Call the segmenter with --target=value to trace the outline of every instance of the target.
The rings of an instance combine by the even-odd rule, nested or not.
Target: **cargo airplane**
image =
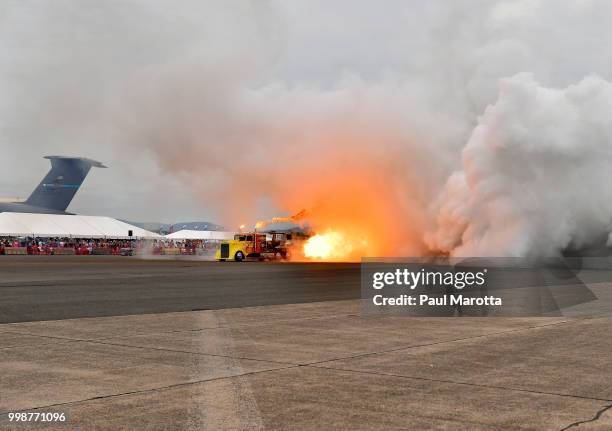
[[[0,213],[5,212],[55,214],[72,214],[65,211],[92,167],[107,168],[102,163],[90,159],[84,158],[57,156],[45,156],[51,163],[51,169],[28,198],[23,201],[12,201],[0,200]]]

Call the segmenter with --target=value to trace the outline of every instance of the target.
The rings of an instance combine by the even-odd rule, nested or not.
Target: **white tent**
[[[64,215],[3,212],[0,215],[0,236],[30,236],[53,237],[96,238],[105,238],[122,239],[129,238],[128,233],[132,231],[133,237],[142,238],[163,238],[160,235],[128,224],[112,218],[106,217],[74,215]]]
[[[209,231],[187,230],[182,230],[166,235],[166,239],[181,239],[204,240],[226,240],[233,239],[235,232],[219,231]]]

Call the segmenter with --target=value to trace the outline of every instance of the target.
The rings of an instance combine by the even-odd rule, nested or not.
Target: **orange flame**
[[[413,256],[423,254],[419,234],[420,220],[415,216],[417,208],[410,205],[412,196],[398,194],[390,179],[388,170],[365,166],[360,169],[339,161],[335,165],[336,169],[325,171],[325,175],[310,176],[307,181],[299,182],[299,193],[286,193],[281,206],[290,209],[307,208],[308,213],[305,222],[314,234],[302,247],[303,258],[307,260],[330,261],[359,261],[362,257]],[[293,253],[295,260],[298,253]]]
[[[362,253],[366,253],[367,245],[367,240],[363,238],[352,238],[344,232],[329,230],[324,233],[314,235],[305,242],[303,251],[306,258],[329,261],[333,261],[354,260],[356,252]]]

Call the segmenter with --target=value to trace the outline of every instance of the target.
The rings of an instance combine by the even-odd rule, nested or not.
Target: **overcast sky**
[[[234,123],[208,134],[209,130],[239,109],[229,102],[239,92],[252,92],[251,105],[266,107],[268,95],[289,94],[299,106],[305,105],[295,89],[308,93],[307,100],[316,99],[305,111],[324,109],[320,95],[348,94],[341,104],[343,109],[375,91],[389,96],[389,116],[411,111],[414,123],[439,124],[430,128],[434,144],[444,145],[445,151],[431,154],[450,166],[460,164],[461,150],[486,106],[496,100],[500,78],[531,71],[544,86],[567,86],[592,73],[610,80],[612,61],[609,46],[612,3],[605,1],[451,1],[387,0],[383,2],[344,0],[247,1],[93,0],[0,0],[0,156],[2,171],[0,195],[26,197],[49,169],[44,155],[69,155],[89,157],[106,163],[110,169],[93,169],[69,209],[75,212],[146,221],[207,220],[224,223],[219,194],[203,192],[224,182],[203,158],[221,157],[213,147],[225,145]],[[287,210],[267,201],[266,192],[257,197],[260,214]],[[256,134],[259,127],[255,119],[245,128]],[[172,152],[188,154],[186,158],[173,158]],[[222,153],[225,160],[241,155]],[[394,98],[401,87],[402,103]],[[232,189],[223,191],[231,199]],[[189,159],[192,153],[203,159]]]

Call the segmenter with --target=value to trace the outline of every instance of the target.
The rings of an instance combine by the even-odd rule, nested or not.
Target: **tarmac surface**
[[[104,301],[117,301],[113,294],[103,295],[106,279],[115,296],[133,282],[137,286],[123,315],[0,324],[0,429],[89,430],[263,430],[612,430],[612,318],[461,318],[365,317],[360,314],[360,300],[316,299],[319,290],[336,279],[321,266],[207,264],[179,262],[138,265],[137,259],[118,260],[94,258],[90,261],[67,259],[8,264],[1,258],[2,293],[20,286],[30,293],[8,297],[18,305],[41,295],[42,303],[51,303],[52,293],[38,288],[60,289],[64,282],[74,290],[57,292],[57,307],[71,308],[64,316],[74,315],[80,301],[99,314],[113,309],[99,305]],[[130,310],[149,307],[146,286],[151,286],[159,303],[165,293],[175,307],[190,299],[170,290],[170,285],[182,292],[187,279],[198,280],[209,271],[217,276],[244,270],[243,292],[253,289],[249,301],[263,301],[266,305],[223,308],[237,299],[216,298],[222,294],[188,293],[203,303],[212,298],[218,306],[209,310],[126,314]],[[9,423],[8,412],[64,412],[66,423]],[[334,295],[357,295],[360,289],[352,287],[353,266],[339,266],[341,287],[327,286]],[[285,286],[292,294],[265,300],[265,278],[278,275]],[[591,286],[598,294],[612,290],[612,283],[598,283]],[[234,296],[240,291],[239,276],[235,277]],[[296,284],[299,277],[310,277],[311,283]],[[167,289],[155,290],[158,278]],[[201,289],[215,289],[213,282]],[[48,285],[44,277],[55,277]]]
[[[179,258],[161,257],[152,261],[134,257],[92,256],[0,256],[0,323],[153,313],[184,311],[350,299],[357,299],[360,295],[360,280],[359,263],[304,263],[218,262],[199,260],[193,257]]]

